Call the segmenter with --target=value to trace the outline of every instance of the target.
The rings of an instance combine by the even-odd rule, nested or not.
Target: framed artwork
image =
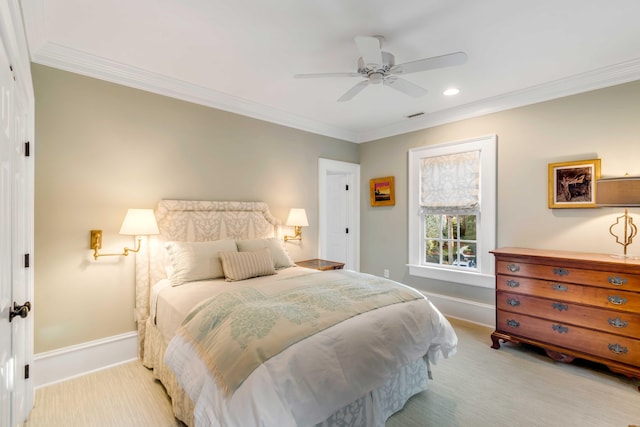
[[[548,208],[592,208],[596,207],[596,180],[600,178],[601,163],[600,159],[553,163],[548,164]]]
[[[371,206],[391,206],[395,205],[395,200],[394,177],[392,176],[370,179],[370,200]]]

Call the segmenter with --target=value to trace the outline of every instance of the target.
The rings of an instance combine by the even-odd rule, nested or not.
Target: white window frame
[[[494,260],[489,251],[495,249],[496,239],[496,219],[497,213],[496,204],[497,172],[497,135],[489,135],[472,139],[410,149],[408,153],[409,171],[408,241],[409,245],[409,255],[408,266],[410,275],[489,288],[495,288],[495,265]],[[465,271],[456,267],[428,264],[424,262],[424,223],[420,205],[420,164],[422,158],[439,156],[469,151],[480,150],[480,209],[478,213],[477,223],[479,232],[477,238],[477,266],[475,271]]]

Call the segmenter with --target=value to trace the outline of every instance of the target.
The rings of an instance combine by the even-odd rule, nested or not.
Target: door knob
[[[9,321],[11,322],[14,317],[18,316],[22,318],[26,318],[28,314],[31,309],[31,303],[28,301],[23,304],[24,305],[18,305],[15,301],[13,304],[13,309],[10,311],[9,316]]]

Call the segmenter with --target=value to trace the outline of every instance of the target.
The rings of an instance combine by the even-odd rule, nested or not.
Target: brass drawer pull
[[[553,270],[553,274],[558,275],[561,277],[565,275],[569,275],[569,271],[565,269],[559,268],[554,268]]]
[[[561,292],[565,292],[568,290],[568,286],[560,284],[561,283],[556,283],[552,285],[552,289]]]
[[[622,278],[616,275],[617,276],[611,277],[613,276],[608,276],[608,282],[612,284],[617,286],[621,286],[627,283],[627,279],[626,278]]]
[[[552,325],[552,329],[560,334],[564,333],[568,333],[569,330],[568,327],[563,326],[559,324],[558,325],[554,324]]]
[[[627,347],[624,347],[617,343],[615,345],[613,344],[609,344],[608,347],[609,350],[619,355],[622,354],[626,354],[628,351]]]
[[[510,305],[510,306],[515,307],[519,306],[521,303],[520,301],[514,298],[507,298],[506,303]]]
[[[513,280],[507,280],[506,284],[507,286],[513,288],[521,286],[519,285],[521,284],[517,281]]]
[[[607,296],[607,300],[613,304],[618,305],[622,305],[626,303],[627,301],[627,299],[623,297],[622,299],[619,295],[609,296],[611,295]]]
[[[508,319],[506,322],[509,327],[515,328],[519,328],[520,324],[520,323],[515,320],[511,319]]]
[[[564,311],[568,311],[569,308],[567,304],[558,303],[554,302],[552,305],[553,309],[555,309],[561,312]]]
[[[621,318],[616,317],[615,319],[611,319],[611,318],[608,319],[608,323],[612,326],[618,328],[624,328],[628,326],[628,322],[620,319]]]
[[[509,264],[505,267],[511,272],[519,272],[520,270],[520,266],[516,264]]]

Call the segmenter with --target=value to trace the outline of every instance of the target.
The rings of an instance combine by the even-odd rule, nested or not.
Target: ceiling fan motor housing
[[[366,64],[361,56],[358,60],[358,73],[366,77],[370,77],[373,74],[381,74],[383,77],[388,75],[391,69],[391,68],[395,66],[395,58],[393,54],[387,52],[381,51],[382,60],[382,64]]]

